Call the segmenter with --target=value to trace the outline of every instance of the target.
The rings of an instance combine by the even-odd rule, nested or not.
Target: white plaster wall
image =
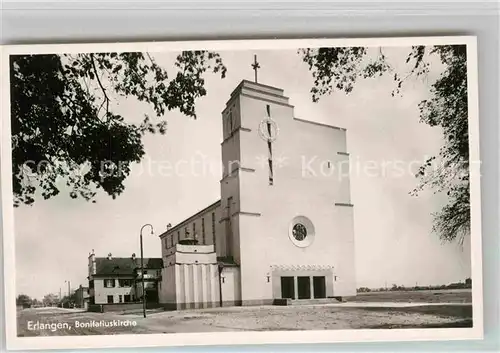
[[[188,245],[176,244],[175,246],[170,248],[164,252],[164,259],[165,266],[169,266],[178,263],[197,263],[197,261],[201,263],[216,263],[216,255],[214,251],[214,245]]]
[[[240,151],[239,136],[242,132],[236,129],[237,130],[233,130],[232,136],[228,136],[222,144],[221,154],[223,166],[223,177],[225,177],[232,172],[236,170],[240,166],[239,162],[240,158]]]
[[[226,229],[229,216],[227,212],[228,200],[232,196],[231,212],[233,215],[240,210],[239,199],[239,180],[238,175],[246,172],[242,171],[235,172],[232,177],[222,180],[221,185],[221,214],[224,216],[221,218],[220,231],[224,236],[218,244],[218,256],[233,256],[236,262],[239,263],[239,245],[238,238],[233,236],[232,239],[226,239]],[[233,235],[236,230],[234,222],[235,222],[235,217],[231,217],[231,227]]]
[[[344,166],[346,156],[337,153],[346,151],[346,131],[295,120],[292,107],[272,103],[248,97],[240,97],[242,125],[251,128],[251,132],[241,132],[241,164],[248,168],[254,168],[255,172],[238,173],[240,192],[236,194],[242,213],[236,216],[238,225],[235,235],[239,237],[242,300],[272,299],[272,286],[267,285],[267,275],[271,265],[331,265],[343,283],[334,283],[334,295],[343,296],[355,294],[354,263],[354,241],[352,207],[335,206],[336,203],[350,204],[349,175],[339,175],[338,171]],[[273,158],[275,162],[281,158],[282,164],[274,167],[274,185],[269,186],[267,165],[258,165],[259,157],[268,155],[267,144],[259,135],[258,131],[261,118],[265,115],[267,103],[271,109],[271,116],[279,126],[279,134],[273,145]],[[294,216],[306,216],[313,222],[316,233],[313,244],[306,248],[299,248],[290,241],[288,236],[290,224]],[[244,214],[245,212],[261,214],[259,216]]]
[[[104,288],[104,279],[100,279],[94,278],[94,292],[95,304],[108,304],[107,297],[109,295],[113,295],[114,303],[119,303],[119,295],[131,295],[131,298],[134,293],[133,287],[119,287],[117,278],[115,281],[115,287],[109,288]],[[121,278],[124,279],[132,279],[132,277],[128,278]]]
[[[217,264],[182,264],[180,265],[175,265],[176,277],[177,281],[176,282],[176,302],[180,304],[185,303],[194,303],[194,308],[205,308],[210,306],[213,301],[218,302],[219,295],[218,274]]]
[[[226,256],[225,253],[225,231],[223,225],[220,221],[223,216],[222,207],[218,207],[215,211],[215,217],[216,215],[215,224],[215,239],[216,243],[215,244],[215,249],[218,257],[219,256]],[[212,238],[212,243],[210,244],[213,244],[213,238]],[[214,237],[213,233],[212,232],[212,237],[213,237]]]
[[[176,299],[176,274],[175,265],[162,268],[162,279],[159,294],[159,302],[163,304],[170,303],[175,303]]]
[[[222,298],[223,302],[237,302],[241,300],[241,291],[239,271],[239,267],[225,267],[221,274],[224,279],[223,283],[221,283],[222,294]]]
[[[228,139],[233,132],[237,131],[241,127],[246,127],[243,125],[241,125],[240,106],[240,99],[239,95],[234,95],[227,103],[225,108],[222,113],[222,118],[223,140]],[[235,145],[236,148],[226,152],[233,153],[237,153],[239,150],[239,145]],[[229,122],[231,115],[232,117],[232,131],[231,129],[231,125]],[[225,160],[224,153],[222,156],[223,160]],[[232,115],[230,113],[232,111]]]
[[[185,303],[195,308],[199,308],[212,306],[214,301],[218,301],[219,288],[218,283],[217,261],[214,249],[214,245],[184,245],[178,244],[172,249],[178,252],[172,252],[166,257],[168,262],[162,273],[162,284],[160,292],[160,302],[166,304],[174,303],[181,304]]]
[[[187,253],[206,254],[212,255],[214,251],[214,246],[212,245],[189,245],[177,244],[175,249],[179,252]]]

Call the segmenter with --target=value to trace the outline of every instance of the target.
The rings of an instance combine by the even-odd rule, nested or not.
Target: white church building
[[[356,295],[353,211],[350,196],[349,155],[346,149],[346,129],[301,119],[294,116],[294,107],[281,89],[245,80],[238,85],[231,95],[222,114],[223,140],[221,145],[224,170],[220,185],[220,199],[182,222],[161,234],[163,268],[159,290],[159,300],[166,308],[175,309],[241,305],[285,305],[294,300],[324,300]]]

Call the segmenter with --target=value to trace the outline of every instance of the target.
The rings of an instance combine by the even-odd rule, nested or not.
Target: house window
[[[131,302],[131,296],[129,295],[124,295],[124,302],[126,303]]]
[[[119,295],[118,297],[119,299],[119,303],[123,303],[123,295]]]
[[[185,227],[185,238],[188,238],[189,232],[188,233],[188,229],[189,228]]]
[[[115,287],[115,279],[105,279],[104,282],[104,287],[107,288],[111,288]]]
[[[196,223],[194,222],[192,226],[193,232],[193,238],[197,237],[196,236]]]
[[[119,279],[119,286],[122,287],[131,287],[132,285],[132,281],[129,279]]]
[[[165,240],[165,247],[167,250],[169,246],[168,245],[168,237],[166,237]]]
[[[202,243],[204,246],[206,242],[205,231],[205,225],[204,218],[201,219],[202,223]]]
[[[107,298],[107,303],[110,304],[114,303],[114,300],[113,295],[108,295]]]
[[[180,231],[178,231],[177,234],[177,244],[179,242],[180,238]]]
[[[146,271],[143,271],[144,276],[145,275],[149,272],[145,270]]]

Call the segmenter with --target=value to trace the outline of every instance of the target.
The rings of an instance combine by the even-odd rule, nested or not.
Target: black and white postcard
[[[11,349],[109,347],[418,340],[477,339],[483,335],[480,181],[476,37],[442,37],[228,41],[10,46],[2,48],[2,103],[1,160],[7,344]]]

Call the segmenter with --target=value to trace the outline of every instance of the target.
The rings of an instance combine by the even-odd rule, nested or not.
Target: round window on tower
[[[298,223],[294,225],[292,231],[293,237],[298,241],[304,241],[307,236],[307,231],[306,227],[302,224],[300,223]]]
[[[296,216],[292,221],[290,225],[289,233],[289,237],[292,242],[295,245],[299,247],[306,247],[312,244],[315,235],[314,228],[313,224],[310,219],[304,216]]]

